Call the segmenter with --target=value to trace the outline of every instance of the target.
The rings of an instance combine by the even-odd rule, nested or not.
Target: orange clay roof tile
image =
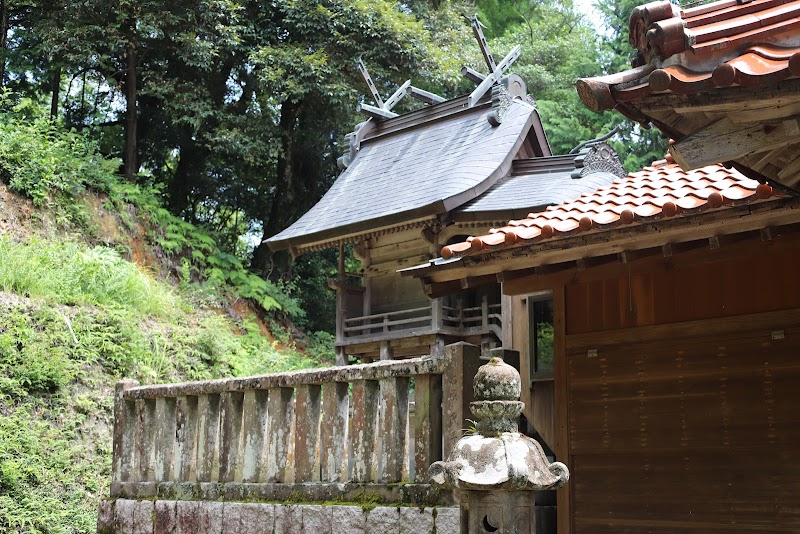
[[[745,87],[763,86],[800,75],[800,0],[756,0],[741,3],[725,0],[690,9],[683,10],[665,0],[642,5],[634,9],[630,21],[630,41],[639,52],[633,69],[609,75],[579,80],[577,86],[579,94],[587,107],[596,111],[614,108],[617,104],[640,99],[652,93],[669,91],[682,94],[694,94],[718,87],[737,85]]]
[[[577,199],[553,206],[540,213],[532,213],[525,219],[513,220],[505,227],[493,229],[489,234],[470,238],[464,242],[449,245],[443,248],[442,255],[445,259],[495,250],[502,250],[550,239],[556,239],[584,232],[603,231],[623,225],[640,224],[667,217],[686,216],[745,203],[762,201],[781,194],[770,186],[747,178],[735,170],[715,165],[691,171],[683,171],[674,163],[660,162],[583,195]]]

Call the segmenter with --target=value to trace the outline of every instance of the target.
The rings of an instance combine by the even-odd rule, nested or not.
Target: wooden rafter
[[[727,117],[711,124],[670,147],[670,152],[683,169],[696,169],[716,162],[733,160],[749,154],[771,150],[800,140],[800,116],[795,116],[774,122],[759,122],[743,124],[737,124]]]

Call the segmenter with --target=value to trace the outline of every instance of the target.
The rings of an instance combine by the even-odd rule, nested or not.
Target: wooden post
[[[338,346],[335,350],[335,364],[338,366],[344,366],[348,364],[348,359],[346,349],[342,346]]]
[[[375,450],[375,435],[378,401],[378,381],[368,380],[355,380],[353,384],[353,413],[350,428],[350,441],[352,449],[352,480],[358,482],[369,482],[374,480],[373,475],[375,468],[373,457]]]
[[[291,434],[291,426],[293,414],[293,388],[282,388],[269,389],[267,415],[267,433],[268,437],[266,471],[261,480],[267,482],[285,482]]]
[[[432,325],[434,332],[440,332],[443,327],[443,298],[434,298],[431,303],[431,307]]]
[[[135,431],[135,419],[134,402],[126,401],[123,396],[125,391],[138,386],[139,382],[132,380],[123,380],[116,383],[115,387],[114,408],[113,446],[112,461],[112,497],[119,495],[119,484],[133,480],[133,458]]]
[[[489,316],[488,305],[488,295],[484,294],[481,300],[481,316],[482,322],[481,324],[483,332],[488,332],[489,324],[489,319],[488,314]]]
[[[219,412],[220,396],[216,394],[198,395],[197,409],[198,419],[197,434],[196,477],[199,482],[209,482],[218,480],[219,464],[218,446],[219,424]]]
[[[399,482],[402,478],[405,459],[408,410],[408,401],[409,379],[405,377],[397,377],[380,380],[380,426],[379,471],[378,482]]]
[[[382,341],[380,345],[379,356],[380,360],[389,360],[393,359],[393,352],[391,347],[389,341]]]
[[[348,382],[331,382],[322,385],[322,419],[320,431],[320,448],[321,480],[328,482],[337,482],[345,479],[348,462],[346,445],[349,408]]]
[[[429,466],[434,462],[442,459],[442,375],[415,375],[414,450],[415,482],[426,482],[428,478],[427,474]]]
[[[257,482],[262,467],[263,457],[262,453],[267,420],[267,404],[268,392],[264,390],[249,390],[244,393],[243,405],[242,440],[242,457],[239,463],[241,471],[236,479],[246,483]]]
[[[155,399],[136,399],[135,404],[136,430],[136,480],[150,482],[155,481]]]
[[[554,366],[555,408],[555,451],[557,460],[570,466],[574,465],[569,453],[570,448],[569,439],[569,372],[566,351],[566,298],[564,285],[558,285],[553,288]],[[574,484],[557,489],[557,513],[558,532],[569,534],[572,530],[572,520],[571,507]]]
[[[197,437],[197,428],[198,420],[197,411],[198,397],[179,396],[176,400],[175,456],[173,481],[180,482],[196,480],[195,444]]]
[[[468,426],[466,419],[472,418],[468,404],[474,400],[472,384],[480,364],[480,349],[476,346],[462,341],[445,347],[443,376],[448,377],[443,382],[443,429],[444,451],[449,453]]]
[[[294,453],[295,466],[294,473],[294,482],[314,482],[320,480],[319,458],[317,451],[320,423],[320,399],[321,389],[319,385],[308,384],[297,386],[295,394],[295,420]]]
[[[172,479],[173,475],[173,467],[175,447],[176,427],[176,398],[158,398],[155,402],[155,478],[156,481],[167,481]]]
[[[338,274],[337,281],[335,285],[336,295],[336,342],[340,343],[344,341],[345,335],[344,331],[346,314],[346,294],[344,288],[345,276],[344,245],[340,243],[339,248]]]
[[[226,392],[221,394],[220,401],[220,423],[219,466],[219,481],[224,482],[231,482],[235,480],[240,460],[239,455],[239,444],[242,426],[243,406],[243,392]]]

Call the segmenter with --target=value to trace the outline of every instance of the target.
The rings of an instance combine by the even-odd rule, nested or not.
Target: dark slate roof
[[[494,220],[498,217],[513,218],[523,218],[532,212],[542,211],[548,206],[575,199],[584,194],[611,183],[618,176],[610,172],[592,172],[574,179],[576,155],[563,155],[514,161],[511,175],[497,182],[483,194],[456,210],[456,220]]]
[[[493,128],[487,120],[488,105],[450,114],[433,121],[365,139],[355,158],[322,199],[295,223],[266,242],[273,249],[302,246],[336,239],[349,234],[448,212],[478,196],[509,172],[513,160],[533,124],[539,124],[538,114],[530,104],[514,99],[499,126]]]

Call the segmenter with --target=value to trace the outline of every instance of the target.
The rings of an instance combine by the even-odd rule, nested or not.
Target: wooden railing
[[[446,333],[452,335],[477,335],[493,333],[498,339],[502,339],[501,304],[488,305],[488,300],[485,296],[480,306],[470,307],[457,306],[453,307],[444,306],[435,300],[431,305],[415,308],[349,318],[343,321],[343,338],[350,342],[359,342],[366,339],[375,340],[394,335],[413,332],[422,333]]]
[[[112,488],[111,497],[219,500],[259,498],[271,500],[298,499],[317,501],[353,497],[353,492],[377,492],[385,502],[448,503],[450,498],[426,483],[427,466],[441,458],[443,445],[448,451],[465,425],[466,407],[471,398],[471,382],[478,365],[478,347],[462,343],[448,346],[443,357],[389,361],[235,379],[140,387],[135,381],[121,381],[116,388]]]
[[[404,330],[417,326],[426,326],[430,327],[432,319],[432,306],[422,307],[378,314],[368,315],[344,320],[344,329],[345,337],[349,337],[391,332],[399,329]]]

